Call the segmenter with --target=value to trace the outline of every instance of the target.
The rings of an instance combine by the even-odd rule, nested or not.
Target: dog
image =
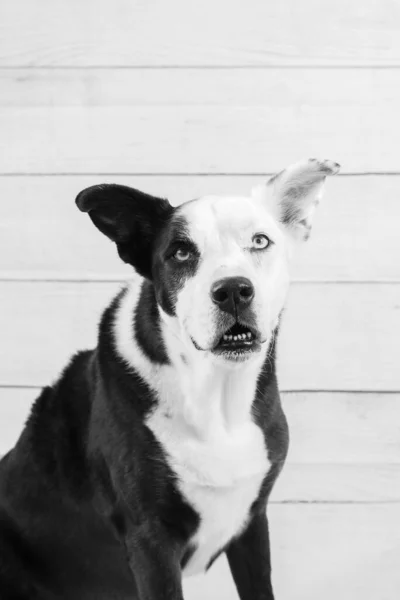
[[[338,172],[338,163],[310,159],[291,166],[254,189],[248,197],[202,197],[174,207],[167,201],[118,184],[99,185],[83,190],[75,200],[79,209],[87,213],[96,227],[115,243],[120,258],[134,268],[132,282],[118,293],[101,317],[96,349],[76,353],[55,384],[44,388],[35,403],[17,444],[0,462],[0,600],[183,600],[182,576],[206,571],[221,553],[225,553],[241,600],[273,600],[268,522],[266,512],[267,500],[284,463],[288,447],[288,426],[280,403],[275,366],[276,339],[289,283],[288,266],[296,241],[307,239],[326,176]]]

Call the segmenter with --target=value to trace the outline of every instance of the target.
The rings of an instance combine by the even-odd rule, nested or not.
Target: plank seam
[[[271,505],[283,504],[284,505],[288,504],[305,505],[314,505],[318,504],[323,505],[384,505],[388,504],[395,505],[400,504],[400,499],[394,499],[392,500],[328,500],[271,500],[267,503]]]
[[[298,394],[308,394],[312,395],[317,394],[331,394],[342,395],[346,394],[353,395],[395,395],[400,394],[400,390],[382,390],[360,389],[356,390],[348,389],[290,389],[280,388],[280,393],[288,395],[291,394],[295,395]],[[3,389],[15,389],[40,390],[48,384],[39,385],[35,384],[22,384],[0,383],[0,391]]]
[[[275,172],[215,172],[112,172],[104,171],[102,172],[0,172],[0,178],[15,177],[88,177],[110,177],[171,177],[225,177],[229,178],[236,177],[268,177],[274,175]],[[375,177],[400,176],[400,171],[378,171],[350,172],[339,173],[336,177],[364,177],[373,176]]]
[[[78,71],[97,70],[103,70],[107,71],[118,70],[203,70],[207,71],[220,70],[275,70],[279,69],[286,70],[372,70],[400,70],[400,63],[386,64],[381,64],[333,63],[312,65],[307,63],[291,64],[272,63],[267,65],[239,64],[231,65],[217,64],[209,65],[205,64],[201,65],[194,65],[186,64],[180,65],[168,64],[150,65],[152,64],[130,65],[87,65],[83,66],[79,65],[48,65],[44,64],[38,65],[0,65],[0,71],[25,70],[39,71],[42,70],[74,70]]]
[[[291,394],[298,394],[302,393],[307,394],[321,393],[332,394],[341,394],[364,395],[373,395],[377,394],[386,395],[395,395],[400,393],[400,390],[386,390],[358,389],[356,390],[348,389],[289,389],[280,388],[280,393]]]

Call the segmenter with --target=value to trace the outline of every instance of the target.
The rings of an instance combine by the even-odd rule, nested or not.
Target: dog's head
[[[135,268],[140,275],[152,281],[161,315],[169,330],[189,351],[205,353],[213,360],[229,364],[251,359],[270,341],[284,305],[289,281],[288,261],[294,240],[308,239],[315,209],[320,198],[325,177],[339,171],[339,165],[330,161],[310,159],[293,165],[270,179],[267,184],[254,189],[249,197],[234,197],[206,196],[172,208],[169,202],[120,185],[102,185],[90,187],[79,194],[76,201],[81,211],[88,212],[94,224],[116,244],[120,257]]]

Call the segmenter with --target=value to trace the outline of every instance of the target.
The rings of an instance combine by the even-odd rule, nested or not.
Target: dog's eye
[[[189,249],[184,247],[179,247],[175,252],[173,256],[177,261],[182,262],[186,261],[191,257],[191,253]]]
[[[253,236],[252,241],[252,248],[256,250],[261,250],[266,248],[270,245],[270,241],[268,237],[266,235],[262,234],[257,234]]]

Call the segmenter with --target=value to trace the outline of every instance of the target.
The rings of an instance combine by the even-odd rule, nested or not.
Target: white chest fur
[[[181,415],[168,413],[160,406],[146,422],[163,446],[170,466],[177,476],[181,493],[200,516],[200,526],[191,542],[197,548],[185,569],[184,575],[191,575],[204,570],[213,556],[241,531],[246,523],[251,505],[257,497],[262,481],[269,469],[269,463],[263,433],[250,419],[228,430],[222,421],[218,422],[214,416],[213,424],[204,437],[182,420]]]
[[[144,355],[132,333],[131,326],[133,309],[136,305],[140,289],[140,285],[132,285],[123,298],[115,323],[115,340],[117,349],[128,365],[132,366],[154,392],[158,400],[157,407],[147,418],[146,423],[163,447],[170,467],[176,475],[181,493],[200,516],[200,525],[191,543],[196,549],[185,569],[185,575],[197,573],[205,569],[212,557],[245,527],[251,505],[257,497],[262,481],[270,467],[263,431],[252,420],[251,410],[255,395],[258,377],[264,358],[260,353],[258,360],[231,370],[218,367],[206,356],[192,349],[194,355],[181,343],[177,334],[167,328],[163,332],[171,364],[167,366],[154,364]]]

